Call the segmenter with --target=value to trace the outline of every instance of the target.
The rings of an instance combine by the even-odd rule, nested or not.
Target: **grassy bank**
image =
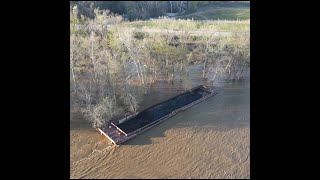
[[[238,20],[236,19],[245,20],[250,19],[250,9],[240,8],[222,8],[220,9],[210,9],[205,11],[199,12],[194,13],[180,16],[178,16],[175,18],[187,19],[202,20],[216,20],[220,19],[229,20]]]
[[[165,29],[170,29],[191,30],[211,30],[215,31],[234,32],[249,32],[250,30],[250,20],[221,20],[199,21],[195,21],[188,19],[187,20],[181,19],[177,19],[161,18],[161,19],[145,21],[141,21],[127,22],[123,23],[124,26],[139,28],[144,28]]]

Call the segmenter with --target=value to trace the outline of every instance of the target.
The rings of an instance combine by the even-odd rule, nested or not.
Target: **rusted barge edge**
[[[114,140],[107,135],[104,131],[99,128],[97,128],[100,132],[102,134],[108,138],[113,144],[117,144]]]
[[[104,131],[99,128],[97,128],[101,133],[102,134],[108,138],[113,144],[119,145],[126,141],[127,141],[142,133],[151,128],[166,120],[180,112],[193,106],[219,93],[212,90],[207,89],[205,86],[200,85],[177,95],[169,99],[154,105],[142,111],[130,116],[130,118],[135,116],[140,113],[153,108],[163,103],[171,100],[177,97],[178,96],[188,93],[200,88],[201,89],[205,91],[211,93],[187,105],[182,107],[163,117],[159,118],[159,119],[136,130],[127,134],[123,131],[115,124],[111,122],[110,125],[114,126],[114,127],[127,137],[128,138],[123,139],[120,141],[115,142],[112,138],[107,135]],[[118,121],[130,119],[129,118],[129,117],[127,117],[120,120]]]

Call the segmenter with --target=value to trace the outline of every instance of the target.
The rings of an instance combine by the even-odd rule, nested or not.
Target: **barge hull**
[[[116,125],[118,123],[110,123],[98,129],[101,133],[102,134],[108,138],[113,144],[119,145],[140,134],[166,120],[180,112],[189,108],[217,94],[218,94],[218,92],[214,92],[211,90],[203,86],[199,86],[192,89],[182,93],[174,97],[162,102],[155,105],[140,112],[144,112],[157,106],[162,104],[163,102],[167,102],[186,93],[194,91],[199,89],[207,92],[210,93],[190,103],[171,112],[171,113],[164,116],[144,126],[137,129],[132,132],[126,132],[124,131]],[[137,113],[131,118],[133,118],[139,114],[140,113]],[[123,119],[118,121],[119,122],[123,122],[125,121]],[[129,120],[125,120],[126,121],[130,121],[130,118]]]

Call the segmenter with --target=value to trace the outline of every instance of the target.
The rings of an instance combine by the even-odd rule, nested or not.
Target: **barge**
[[[109,122],[97,129],[105,136],[114,144],[119,145],[128,140],[155,126],[160,123],[164,121],[178,113],[199,103],[219,93],[215,92],[211,89],[201,85],[196,87],[179,94],[169,99],[154,105],[140,112],[134,114],[125,118],[115,121]]]

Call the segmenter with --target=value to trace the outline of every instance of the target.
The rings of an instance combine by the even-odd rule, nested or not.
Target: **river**
[[[91,127],[83,118],[75,116],[71,117],[70,142],[70,178],[184,178],[188,179],[193,178],[250,178],[250,79],[245,81],[225,82],[219,82],[220,93],[215,96],[180,113],[160,124],[119,146],[111,145],[109,141],[97,131]],[[170,97],[178,93],[183,90],[183,86],[164,86],[164,84],[158,84],[151,93],[146,96],[143,105],[148,106]],[[198,82],[193,80],[194,84],[188,86],[194,86]]]

